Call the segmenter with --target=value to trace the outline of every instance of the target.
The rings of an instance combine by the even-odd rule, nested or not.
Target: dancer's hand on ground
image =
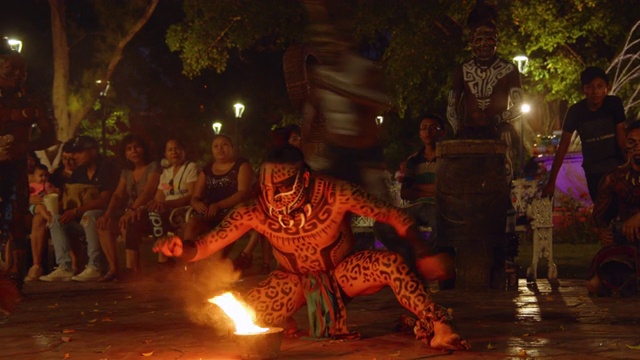
[[[416,260],[416,267],[418,272],[425,280],[432,281],[436,280],[441,281],[452,278],[455,274],[455,259],[451,254],[445,253],[438,253],[438,254],[423,256],[417,259]]]
[[[166,236],[158,239],[155,243],[153,247],[153,251],[157,253],[160,252],[166,256],[175,257],[180,257],[183,252],[183,244],[181,238],[177,236]]]

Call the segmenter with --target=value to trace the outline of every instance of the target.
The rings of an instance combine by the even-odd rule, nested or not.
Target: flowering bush
[[[558,199],[561,206],[554,208],[553,227],[553,239],[554,243],[568,243],[575,244],[598,243],[598,237],[595,231],[592,216],[593,205],[587,205],[582,201],[578,200],[569,193],[568,195],[560,195]],[[580,198],[588,197],[588,194],[581,194]]]

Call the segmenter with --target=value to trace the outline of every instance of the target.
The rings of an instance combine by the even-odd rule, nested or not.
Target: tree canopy
[[[470,56],[466,43],[466,17],[476,1],[418,0],[392,1],[365,0],[341,2],[339,11],[333,13],[337,21],[346,18],[352,20],[355,39],[361,51],[370,57],[377,57],[383,64],[396,108],[402,113],[407,110],[413,115],[425,109],[443,109],[453,65]],[[620,49],[627,34],[640,14],[633,0],[575,0],[569,1],[541,0],[498,0],[493,2],[498,10],[500,40],[498,54],[509,59],[518,54],[524,54],[530,57],[525,90],[542,94],[545,99],[575,101],[580,97],[577,82],[579,72],[587,65],[606,66]],[[219,72],[225,71],[230,52],[240,54],[249,49],[271,50],[281,49],[291,43],[304,41],[305,10],[300,1],[286,0],[248,1],[213,0],[209,1],[185,0],[184,4],[185,16],[181,22],[171,27],[167,35],[167,42],[172,50],[180,52],[185,74],[196,77],[203,69],[212,68]]]

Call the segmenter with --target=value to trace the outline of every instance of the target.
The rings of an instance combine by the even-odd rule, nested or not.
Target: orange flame
[[[267,332],[270,329],[259,327],[254,323],[255,317],[255,313],[253,310],[239,302],[231,293],[228,292],[210,299],[208,301],[219,306],[234,323],[236,328],[236,334],[250,334]]]

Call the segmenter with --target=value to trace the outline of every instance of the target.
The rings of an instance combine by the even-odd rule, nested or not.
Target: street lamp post
[[[104,82],[104,85],[102,80],[96,80],[96,85],[100,89],[99,96],[101,100],[100,106],[101,108],[101,129],[102,151],[103,155],[107,157],[107,151],[106,128],[106,119],[107,115],[106,108],[106,97],[108,93],[110,86],[110,82],[108,81]]]
[[[531,109],[529,104],[525,103],[523,103],[521,107],[522,114],[520,120],[520,175],[522,176],[523,175],[524,167],[524,149],[525,151],[524,144],[524,123],[526,116],[530,111]]]
[[[382,116],[377,116],[375,120],[375,121],[378,126],[382,125],[384,121],[384,117]]]
[[[237,103],[233,105],[235,114],[236,121],[235,122],[235,142],[238,149],[238,154],[240,151],[240,147],[238,129],[238,123],[242,116],[245,109],[245,106],[241,103]]]
[[[529,104],[523,103],[521,109],[522,114],[520,118],[520,172],[521,177],[524,169],[524,123],[527,113],[531,110]],[[523,74],[523,75],[527,73],[529,58],[525,55],[521,54],[513,57],[513,61],[517,66],[519,73]]]
[[[214,132],[216,135],[220,133],[222,126],[223,125],[219,122],[215,122],[212,124],[212,128]]]

